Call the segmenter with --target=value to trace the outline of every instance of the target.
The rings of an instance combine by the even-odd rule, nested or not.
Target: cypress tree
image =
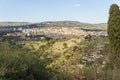
[[[109,14],[108,27],[107,31],[108,31],[110,45],[110,49],[109,62],[111,67],[114,68],[120,68],[120,13],[119,6],[116,4],[112,4],[110,8]]]

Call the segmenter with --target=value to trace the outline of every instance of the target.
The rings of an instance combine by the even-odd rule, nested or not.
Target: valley
[[[83,23],[72,21],[58,21],[56,22],[49,22],[33,23],[17,23],[13,22],[9,23],[0,23],[0,35],[4,37],[5,35],[5,38],[9,37],[13,37],[13,39],[18,39],[16,40],[25,39],[23,40],[35,39],[39,40],[42,37],[46,37],[55,39],[60,38],[68,38],[76,36],[82,36],[80,35],[85,36],[89,35],[96,36],[108,36],[106,31],[106,27],[108,27],[104,24],[93,24]]]
[[[9,76],[5,78],[9,78],[13,79],[19,77],[23,77],[21,78],[25,80],[32,79],[36,79],[35,75],[36,76],[40,78],[38,79],[45,80],[43,79],[50,80],[48,79],[55,80],[89,80],[87,79],[92,80],[96,77],[100,80],[104,78],[104,74],[111,75],[112,73],[111,74],[106,72],[102,73],[106,67],[107,60],[107,56],[109,52],[108,47],[109,44],[107,32],[106,27],[108,26],[101,24],[92,24],[84,23],[69,21],[60,21],[56,22],[52,22],[32,23],[16,23],[9,23],[0,25],[0,48],[1,52],[0,55],[4,55],[3,56],[2,60],[5,60],[5,62],[2,62],[10,65],[3,65],[1,66],[5,66],[5,70],[2,71],[6,74],[0,74],[0,75],[4,76],[9,75]],[[4,71],[11,67],[8,66],[14,67],[13,68],[13,73],[10,69],[8,74]],[[31,72],[27,72],[29,68],[31,70],[33,70]],[[10,58],[10,63],[6,61]],[[19,66],[19,67],[16,66],[21,65],[24,67]],[[6,55],[9,54],[6,58],[5,54]],[[18,74],[18,76],[14,75]],[[21,74],[23,73],[24,75]]]

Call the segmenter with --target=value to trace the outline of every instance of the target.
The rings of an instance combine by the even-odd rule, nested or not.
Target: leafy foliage
[[[0,42],[0,73],[1,79],[14,80],[48,80],[50,78],[49,69],[46,68],[46,65],[49,64],[49,59],[43,58],[41,59],[39,58],[37,52],[36,54],[28,52],[29,51],[23,50],[22,49],[15,47],[17,46],[11,47],[10,44],[7,42]]]

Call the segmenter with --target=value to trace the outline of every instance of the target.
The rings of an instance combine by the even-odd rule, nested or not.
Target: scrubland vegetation
[[[92,73],[88,71],[91,70],[96,70],[100,73],[99,71],[101,71],[104,65],[104,61],[108,52],[108,46],[107,48],[108,42],[107,38],[97,37],[86,37],[80,36],[82,37],[78,37],[67,39],[60,39],[45,41],[47,40],[39,41],[28,41],[8,42],[0,42],[0,75],[1,80],[86,80],[88,77],[90,80],[92,80],[92,78],[94,79],[95,75],[91,76],[92,77],[91,79],[88,76]],[[97,56],[92,56],[95,55]]]

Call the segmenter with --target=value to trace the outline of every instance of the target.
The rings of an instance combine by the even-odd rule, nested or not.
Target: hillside
[[[106,30],[107,26],[107,24],[105,23],[95,24],[85,23],[74,21],[57,21],[55,22],[42,22],[44,23],[46,27],[52,27],[56,28],[57,26],[57,28],[62,27],[72,27],[84,29],[97,29]]]
[[[32,53],[32,55],[37,56],[38,59],[41,60],[45,60],[46,66],[47,69],[51,69],[54,71],[50,71],[49,74],[53,74],[53,76],[51,78],[51,80],[96,80],[94,79],[96,75],[98,76],[98,80],[103,80],[104,76],[104,72],[103,74],[102,72],[105,67],[106,59],[108,53],[109,53],[108,49],[109,41],[108,43],[108,38],[100,37],[92,37],[88,39],[82,36],[80,37],[76,37],[68,39],[59,39],[47,41],[27,41],[17,42],[15,46],[21,47],[23,49],[27,49],[28,53]],[[100,76],[97,75],[102,75]],[[80,78],[82,79],[79,79]],[[89,79],[86,79],[87,78]]]
[[[98,29],[102,30],[106,30],[107,26],[106,23],[96,24],[85,23],[74,21],[51,21],[47,22],[36,23],[22,22],[0,22],[0,27],[6,27],[10,26],[8,27],[13,26],[17,26],[15,27],[23,26],[23,28],[27,26],[27,27],[31,26],[37,28],[35,27],[40,28],[40,27],[49,28],[47,27],[52,28],[50,27],[55,28],[68,27],[72,27],[84,29],[96,29],[94,30]]]

